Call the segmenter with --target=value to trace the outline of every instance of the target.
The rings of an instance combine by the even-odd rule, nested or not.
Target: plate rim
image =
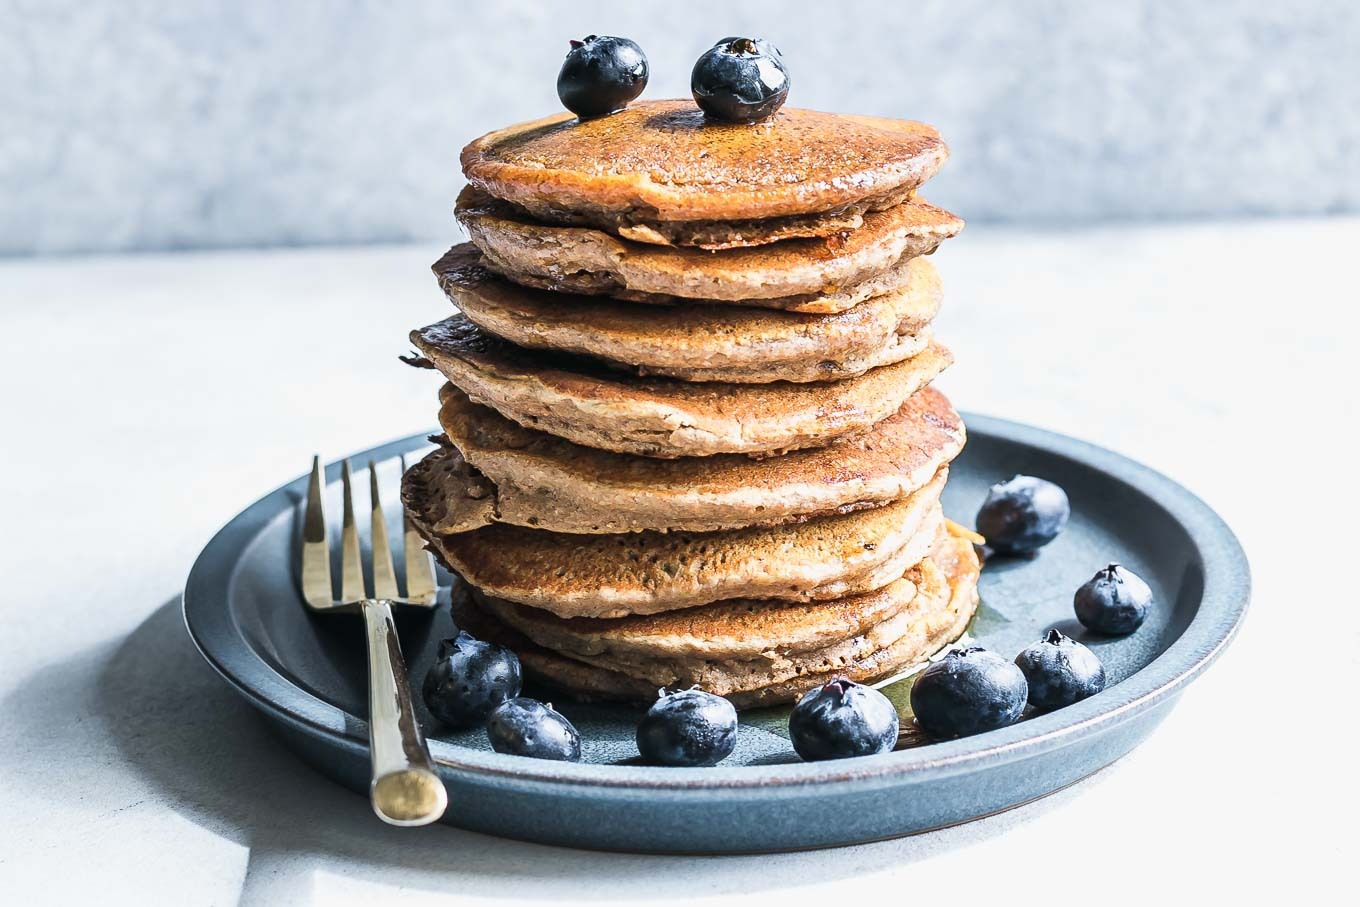
[[[1204,587],[1197,612],[1181,634],[1164,652],[1114,687],[1074,705],[982,735],[877,755],[827,762],[688,768],[551,762],[463,748],[431,738],[431,755],[442,770],[496,779],[506,783],[580,786],[608,790],[742,790],[872,782],[918,781],[964,773],[1042,754],[1132,719],[1179,692],[1217,658],[1237,634],[1250,604],[1250,565],[1241,544],[1225,521],[1202,499],[1162,473],[1121,454],[1077,438],[1000,417],[963,412],[969,435],[985,435],[1039,449],[1106,474],[1154,501],[1185,529],[1204,566]],[[182,615],[190,638],[206,661],[253,705],[310,732],[367,748],[366,721],[310,694],[262,660],[239,631],[227,608],[236,564],[284,504],[305,492],[308,475],[304,473],[251,503],[214,534],[191,566],[182,595]],[[429,432],[418,432],[350,455],[347,459],[385,461],[428,443]],[[340,459],[326,465],[327,482],[338,481]]]

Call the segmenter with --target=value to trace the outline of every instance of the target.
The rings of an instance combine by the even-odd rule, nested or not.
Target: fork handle
[[[424,825],[439,820],[447,806],[447,791],[435,772],[424,736],[415,717],[405,664],[400,649],[390,603],[384,600],[362,600],[361,607],[366,627],[369,679],[369,733],[372,777],[370,791],[371,804],[378,816],[390,824],[402,826]]]

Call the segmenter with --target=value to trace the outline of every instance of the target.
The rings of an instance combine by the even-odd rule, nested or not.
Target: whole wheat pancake
[[[497,521],[567,533],[608,533],[654,530],[710,531],[788,522],[831,513],[844,513],[901,500],[924,485],[963,448],[964,424],[942,393],[928,386],[915,394],[895,413],[864,433],[760,462],[738,453],[664,460],[591,449],[517,424],[474,402],[449,384],[441,392],[440,422],[451,445],[429,454],[429,467],[414,475],[427,484],[418,493],[427,503],[432,529],[439,534],[462,532]]]
[[[885,270],[848,284],[824,287],[815,292],[775,297],[732,300],[690,298],[672,294],[643,292],[621,287],[607,274],[578,273],[543,276],[520,272],[513,277],[514,282],[529,287],[581,295],[607,295],[614,299],[658,306],[683,306],[691,308],[706,305],[736,305],[749,308],[766,308],[800,313],[823,314],[842,312],[874,297],[899,290],[907,281],[909,264],[915,257],[903,257]],[[497,272],[505,272],[505,267],[499,267]]]
[[[903,257],[886,269],[849,284],[822,288],[816,292],[777,297],[730,300],[687,298],[671,294],[641,292],[618,286],[610,276],[583,273],[542,276],[521,272],[515,275],[514,282],[524,286],[582,295],[607,295],[615,299],[658,306],[684,306],[692,310],[703,305],[740,306],[747,308],[773,309],[801,313],[826,314],[846,311],[868,299],[900,290],[907,281],[913,257]]]
[[[921,351],[929,342],[927,327],[938,311],[942,295],[938,274],[925,258],[910,259],[906,283],[892,292],[867,300],[844,313],[820,315],[790,313],[727,305],[660,309],[605,298],[570,295],[515,285],[484,267],[476,247],[466,243],[455,247],[433,266],[441,286],[461,311],[479,327],[521,347],[556,350],[608,360],[644,375],[661,375],[689,381],[722,381],[748,383],[824,381],[859,375],[872,368],[900,361]]]
[[[628,376],[576,357],[527,351],[485,333],[461,314],[411,333],[412,342],[431,365],[468,396],[513,421],[589,447],[663,458],[733,453],[767,454],[820,446],[869,427],[895,413],[911,395],[934,379],[953,360],[947,349],[933,341],[916,356],[837,382],[792,384],[691,383],[668,378]]]
[[[815,689],[838,677],[870,685],[887,680],[922,663],[955,641],[966,631],[976,612],[978,601],[977,586],[981,565],[970,540],[956,536],[931,557],[948,581],[949,594],[943,610],[931,610],[892,644],[865,657],[840,665],[825,665],[819,673],[806,673],[789,681],[776,682],[732,696],[734,705],[745,708],[795,701],[810,689]]]
[[[739,709],[794,701],[837,676],[868,684],[886,680],[918,664],[958,638],[966,629],[978,605],[976,587],[980,566],[969,539],[952,536],[933,552],[929,560],[945,583],[940,595],[932,595],[922,587],[905,610],[892,619],[908,624],[903,632],[887,645],[857,657],[827,646],[821,659],[808,652],[792,675],[774,680],[785,671],[761,671],[756,662],[732,673],[732,681],[712,684],[727,689],[726,695]],[[465,587],[455,591],[454,616],[458,625],[479,636],[513,647],[529,676],[564,690],[581,699],[626,700],[651,703],[656,697],[656,685],[649,679],[587,663],[540,646],[477,607]]]
[[[432,553],[484,594],[546,610],[563,617],[620,617],[632,614],[650,614],[735,598],[767,598],[791,601],[825,600],[879,588],[896,579],[928,552],[930,538],[921,534],[938,512],[938,498],[948,474],[945,466],[929,484],[904,500],[878,508],[772,527],[756,527],[714,533],[654,532],[602,535],[570,535],[499,524],[448,536],[431,531],[426,502],[418,496],[419,476],[403,483],[403,500]]]
[[[524,217],[567,226],[587,226],[604,230],[625,239],[652,245],[692,246],[712,251],[765,245],[787,239],[827,236],[860,228],[865,212],[890,207],[912,197],[913,191],[905,190],[879,199],[851,204],[832,212],[748,220],[675,222],[641,221],[635,216],[615,217],[607,213],[572,213],[541,205],[524,208],[512,206],[523,212]]]
[[[791,236],[823,235],[852,226],[861,212],[895,204],[936,173],[947,158],[948,150],[933,127],[914,122],[785,108],[764,124],[716,124],[687,100],[641,101],[611,116],[581,121],[566,113],[498,130],[473,141],[463,150],[461,162],[470,184],[523,207],[539,220],[586,222],[642,242],[722,245],[767,242]]]
[[[907,608],[923,582],[923,564],[916,564],[901,577],[876,590],[825,602],[798,603],[764,600],[734,600],[652,615],[637,615],[620,618],[560,618],[545,611],[487,597],[472,588],[475,605],[538,645],[575,658],[736,661],[813,651],[868,633],[872,628]],[[932,548],[945,532],[940,519]]]
[[[893,266],[901,259],[927,254],[963,228],[961,218],[915,198],[885,210],[867,213],[859,229],[823,238],[792,239],[765,246],[711,251],[693,248],[654,246],[628,242],[598,229],[547,224],[527,219],[512,206],[470,186],[459,195],[456,215],[493,269],[517,282],[548,283],[552,289],[617,296],[620,290],[698,299],[738,302],[827,292],[868,278]]]
[[[919,566],[918,575],[912,584],[915,594],[893,613],[867,625],[860,633],[834,640],[821,647],[803,651],[772,650],[747,658],[732,659],[664,656],[639,653],[616,653],[592,655],[561,651],[526,634],[531,641],[584,663],[646,681],[657,687],[700,687],[720,696],[793,680],[808,673],[834,669],[866,658],[894,644],[918,622],[921,610],[935,610],[948,600],[949,588],[947,580],[927,556]],[[918,609],[905,608],[919,597]],[[525,632],[520,627],[510,624],[512,628]]]

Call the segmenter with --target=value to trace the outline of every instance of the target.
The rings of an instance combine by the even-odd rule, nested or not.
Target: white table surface
[[[429,246],[0,262],[0,602],[0,898],[9,904],[66,903],[93,894],[105,905],[435,902],[455,896],[460,903],[937,903],[1135,903],[1172,897],[1181,885],[1221,900],[1346,892],[1356,848],[1355,683],[1360,674],[1356,585],[1348,576],[1360,514],[1355,448],[1359,219],[1230,225],[1134,226],[1058,232],[974,227],[938,255],[948,294],[938,330],[960,362],[941,382],[961,407],[1040,424],[1120,450],[1174,476],[1216,506],[1240,534],[1255,571],[1254,607],[1238,642],[1188,693],[1154,738],[1118,765],[1050,799],[971,825],[898,841],[805,854],[704,859],[595,854],[499,840],[443,827],[398,831],[378,824],[364,800],[314,774],[271,738],[263,722],[198,659],[182,628],[177,595],[191,561],[215,529],[256,496],[304,470],[314,450],[333,457],[433,425],[436,381],[397,362],[408,329],[448,313],[426,267],[441,249]]]

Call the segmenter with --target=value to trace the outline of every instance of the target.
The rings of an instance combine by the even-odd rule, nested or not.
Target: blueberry
[[[884,694],[870,687],[844,679],[834,679],[822,687],[803,696],[791,712],[788,725],[791,742],[800,757],[808,761],[815,761],[871,755],[892,750],[898,738],[899,718],[896,709]]]
[[[522,683],[521,665],[517,656],[506,648],[478,640],[465,632],[460,632],[457,637],[441,641],[436,660],[426,675],[423,684],[423,698],[428,709],[440,721],[452,726],[463,728],[482,724],[498,704],[519,694]]]
[[[968,736],[1006,726],[1018,720],[1026,704],[1028,693],[1026,677],[1015,664],[984,648],[974,646],[950,651],[920,674],[912,686],[910,700],[917,722],[930,736],[940,739]]]
[[[566,56],[557,78],[557,91],[564,106],[582,118],[599,116],[620,111],[643,92],[648,80],[649,68],[646,56],[634,41],[617,37],[589,35],[581,41],[571,40],[571,49]]]
[[[696,689],[690,689],[668,694],[662,692],[638,726],[636,734],[638,748],[645,760],[654,764],[677,766],[710,766],[718,763],[733,751],[737,738],[737,711],[727,699]]]
[[[496,752],[533,758],[575,762],[581,759],[580,737],[575,727],[551,706],[530,698],[510,698],[499,704],[491,713],[486,730],[491,746]]]
[[[1064,529],[1071,514],[1067,494],[1056,484],[1039,478],[1017,475],[1007,482],[992,486],[976,517],[976,528],[990,547],[1002,554],[1024,555],[1031,554],[1050,542]]]
[[[1056,629],[1050,629],[1044,639],[1028,647],[1017,656],[1015,663],[1024,675],[1028,685],[1028,702],[1037,709],[1047,711],[1068,706],[1102,691],[1105,686],[1105,671],[1098,657],[1087,647],[1066,636]]]
[[[786,101],[790,84],[789,75],[778,50],[762,39],[726,38],[699,57],[692,71],[691,86],[694,99],[707,116],[715,120],[737,123],[752,123],[771,117]]]
[[[1125,635],[1133,632],[1143,623],[1153,602],[1152,592],[1145,582],[1135,574],[1117,564],[1110,564],[1077,590],[1074,597],[1075,613],[1080,622],[1089,629],[1109,635]]]

